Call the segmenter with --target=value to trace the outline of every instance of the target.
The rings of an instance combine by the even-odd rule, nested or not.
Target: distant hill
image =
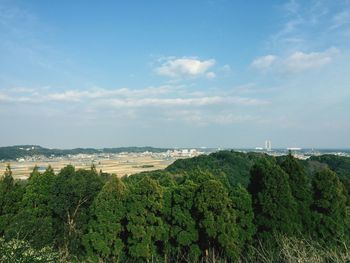
[[[309,159],[307,161],[307,169],[310,171],[316,170],[321,168],[325,166],[327,166],[337,174],[342,182],[349,188],[350,186],[350,158],[348,157],[325,154],[326,155],[317,156],[313,156]]]
[[[129,147],[107,148],[100,149],[90,148],[86,148],[64,149],[52,149],[46,148],[36,145],[15,145],[17,146],[0,147],[0,160],[14,160],[18,158],[23,158],[27,156],[31,156],[42,155],[48,157],[53,155],[56,156],[64,156],[70,154],[72,155],[77,154],[86,154],[109,153],[115,153],[128,152],[139,153],[148,151],[149,152],[164,152],[170,149],[166,148],[156,148],[147,146],[143,147]]]
[[[263,153],[248,152],[248,153],[237,152],[233,150],[215,152],[208,155],[202,155],[197,157],[186,159],[179,159],[165,169],[166,172],[170,172],[172,174],[191,173],[197,170],[208,171],[214,174],[218,174],[222,173],[225,174],[230,184],[233,185],[240,184],[244,186],[247,186],[250,180],[250,170],[252,166],[258,159],[263,157],[269,159],[273,162],[275,161],[280,164],[286,157],[286,155],[277,157],[276,158]],[[312,156],[306,160],[298,160],[304,167],[306,172],[310,177],[317,171],[319,171],[323,168],[328,167],[332,170],[337,173],[342,182],[350,187],[350,158],[331,154],[325,154],[318,156]]]
[[[218,174],[222,173],[226,175],[229,182],[232,185],[242,184],[243,186],[247,186],[249,182],[250,178],[250,170],[252,166],[256,160],[263,157],[271,159],[274,158],[270,156],[262,153],[256,153],[252,152],[246,153],[238,152],[231,150],[226,150],[217,152],[207,155],[200,155],[200,156],[188,159],[181,159],[177,160],[172,164],[165,169],[166,171],[174,174],[187,172],[185,173],[193,172],[197,170],[208,171],[214,174]]]

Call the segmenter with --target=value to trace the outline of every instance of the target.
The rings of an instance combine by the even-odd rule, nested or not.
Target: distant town
[[[266,139],[265,143],[265,147],[255,147],[255,149],[243,149],[239,151],[247,152],[251,151],[260,152],[264,152],[270,155],[274,156],[278,156],[285,155],[291,152],[293,156],[299,159],[305,160],[311,157],[312,156],[317,156],[327,154],[335,155],[340,156],[350,157],[350,149],[322,149],[306,148],[304,149],[300,147],[277,148],[275,150],[272,146],[272,141]]]
[[[33,154],[32,151],[46,152],[37,146],[18,147],[18,149],[24,152],[22,156],[12,159],[0,159],[0,175],[4,172],[7,164],[10,164],[14,177],[18,179],[27,179],[35,166],[40,171],[44,171],[49,165],[57,172],[66,165],[70,164],[78,168],[88,169],[93,165],[97,170],[121,176],[133,174],[145,171],[150,171],[165,168],[176,160],[183,158],[189,158],[208,153],[213,152],[213,150],[185,149],[161,150],[153,148],[139,153],[139,148],[128,151],[115,153],[100,151],[89,153],[84,149],[80,153],[72,154],[58,154],[60,155],[51,154],[47,155],[43,154]]]
[[[304,149],[296,147],[292,147],[283,149],[273,149],[271,141],[267,140],[264,147],[257,147],[253,149],[211,148],[196,148],[172,149],[145,147],[134,147],[103,149],[84,149],[62,150],[52,150],[37,146],[30,145],[22,146],[0,147],[0,158],[2,149],[6,148],[7,154],[9,148],[15,151],[13,156],[19,156],[15,158],[4,158],[0,159],[0,174],[4,172],[7,164],[10,164],[15,178],[20,179],[27,179],[34,167],[43,172],[50,165],[56,173],[63,167],[70,164],[76,167],[85,169],[89,168],[93,165],[98,171],[101,171],[122,176],[148,171],[163,169],[178,159],[190,158],[222,150],[232,150],[242,152],[259,152],[274,156],[278,156],[285,155],[291,152],[293,156],[299,159],[305,160],[312,156],[327,154],[350,157],[350,150],[342,149]]]

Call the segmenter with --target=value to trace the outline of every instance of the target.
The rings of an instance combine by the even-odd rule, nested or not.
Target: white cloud
[[[307,70],[315,69],[320,68],[330,63],[335,55],[339,53],[339,50],[335,48],[331,48],[321,52],[312,52],[308,53],[300,52],[296,52],[292,54],[283,61],[284,66],[287,71],[290,72],[303,72]]]
[[[271,69],[281,72],[294,73],[304,72],[310,70],[321,68],[326,65],[330,63],[333,59],[340,51],[336,48],[333,47],[321,52],[312,52],[306,53],[301,51],[297,51],[285,57],[280,57],[273,55],[267,55],[256,59],[252,62],[251,66],[261,71],[265,71]]]
[[[255,59],[251,64],[252,67],[261,70],[265,70],[271,67],[275,61],[276,61],[277,57],[273,55],[267,55]]]
[[[227,125],[235,123],[250,122],[255,122],[249,116],[245,116],[246,112],[256,108],[263,109],[270,105],[270,101],[262,99],[246,96],[242,96],[231,94],[226,91],[220,91],[202,90],[196,92],[183,86],[172,86],[151,87],[140,89],[130,89],[126,88],[116,89],[110,89],[94,88],[83,90],[71,90],[59,91],[51,89],[38,89],[32,92],[25,88],[13,90],[9,89],[0,89],[0,105],[5,104],[13,110],[18,108],[29,109],[34,108],[37,113],[39,108],[45,115],[51,118],[59,118],[68,116],[71,120],[75,119],[74,124],[89,123],[96,121],[105,121],[118,120],[122,123],[147,121],[151,117],[153,121],[168,122],[183,122],[193,125],[208,125],[212,124]],[[234,109],[236,113],[231,112]]]
[[[203,75],[207,73],[209,69],[215,65],[215,60],[213,59],[205,60],[201,60],[197,58],[190,58],[184,57],[182,58],[169,58],[164,61],[160,66],[155,69],[155,71],[158,75],[170,77],[174,78],[193,77],[198,77]]]
[[[216,112],[202,112],[204,111],[189,109],[191,110],[185,110],[179,109],[181,110],[173,110],[164,112],[164,115],[167,121],[183,121],[190,124],[201,125],[208,125],[212,124],[227,125],[235,123],[254,122],[258,122],[259,118],[253,116],[236,113],[222,111]]]
[[[46,100],[59,101],[78,101],[83,97],[88,94],[87,92],[73,91],[65,91],[67,92],[59,93],[55,93],[46,95],[45,98]]]
[[[45,91],[29,93],[25,89],[22,93],[8,91],[0,93],[0,101],[8,102],[27,103],[49,103],[53,102],[60,103],[79,103],[89,105],[94,105],[98,107],[105,106],[115,108],[119,108],[123,107],[128,108],[151,107],[176,107],[180,106],[187,107],[197,107],[215,105],[231,105],[251,106],[264,105],[270,103],[267,101],[253,98],[236,96],[231,96],[227,94],[212,95],[208,92],[194,93],[189,93],[178,87],[166,86],[152,87],[141,89],[129,89],[125,88],[112,90],[102,89],[76,90],[68,90],[61,92],[55,92]]]
[[[207,96],[204,97],[186,98],[154,98],[132,99],[112,99],[104,101],[103,100],[103,104],[107,104],[114,107],[144,107],[148,106],[152,107],[169,106],[188,106],[192,107],[205,106],[216,105],[229,104],[236,105],[251,106],[264,105],[270,103],[267,101],[250,98],[241,97]]]
[[[254,121],[255,123],[258,119],[257,118],[249,115],[242,115],[231,113],[221,113],[214,117],[216,118],[211,121],[218,124],[230,124],[235,123],[250,122]]]
[[[174,92],[181,88],[181,86],[168,86],[164,86],[154,87],[150,87],[142,89],[130,89],[126,88],[114,89],[108,89],[96,88],[84,90],[67,90],[59,92],[50,92],[50,89],[44,88],[33,89],[25,88],[18,88],[4,89],[0,90],[0,100],[8,102],[29,102],[33,103],[56,102],[81,102],[89,100],[97,100],[111,98],[115,97],[128,98],[134,98],[148,96],[158,96],[163,95]]]
[[[130,89],[126,88],[114,89],[102,89],[98,88],[87,90],[70,90],[58,93],[52,93],[43,95],[43,100],[54,101],[67,101],[65,102],[74,101],[80,101],[86,99],[99,99],[115,97],[117,96],[122,97],[137,97],[152,96],[166,94],[172,92],[177,89],[177,87],[163,86],[158,87],[150,87],[142,89]]]

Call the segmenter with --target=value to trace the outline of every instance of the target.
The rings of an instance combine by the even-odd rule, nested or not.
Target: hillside
[[[209,155],[203,155],[189,159],[181,159],[176,161],[164,170],[173,174],[186,172],[187,173],[194,172],[197,170],[207,171],[213,174],[218,174],[223,173],[227,178],[229,182],[232,186],[239,184],[246,186],[248,185],[250,176],[249,173],[251,168],[255,161],[263,157],[269,158],[273,158],[265,154],[255,153],[244,153],[232,151],[219,151],[221,152],[216,152]]]

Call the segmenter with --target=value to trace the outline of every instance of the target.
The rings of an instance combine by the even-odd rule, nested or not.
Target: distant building
[[[266,140],[265,143],[265,148],[267,151],[271,151],[272,147],[272,144],[270,140]]]
[[[182,151],[182,155],[185,156],[187,156],[189,154],[189,150],[187,149],[183,149]]]

